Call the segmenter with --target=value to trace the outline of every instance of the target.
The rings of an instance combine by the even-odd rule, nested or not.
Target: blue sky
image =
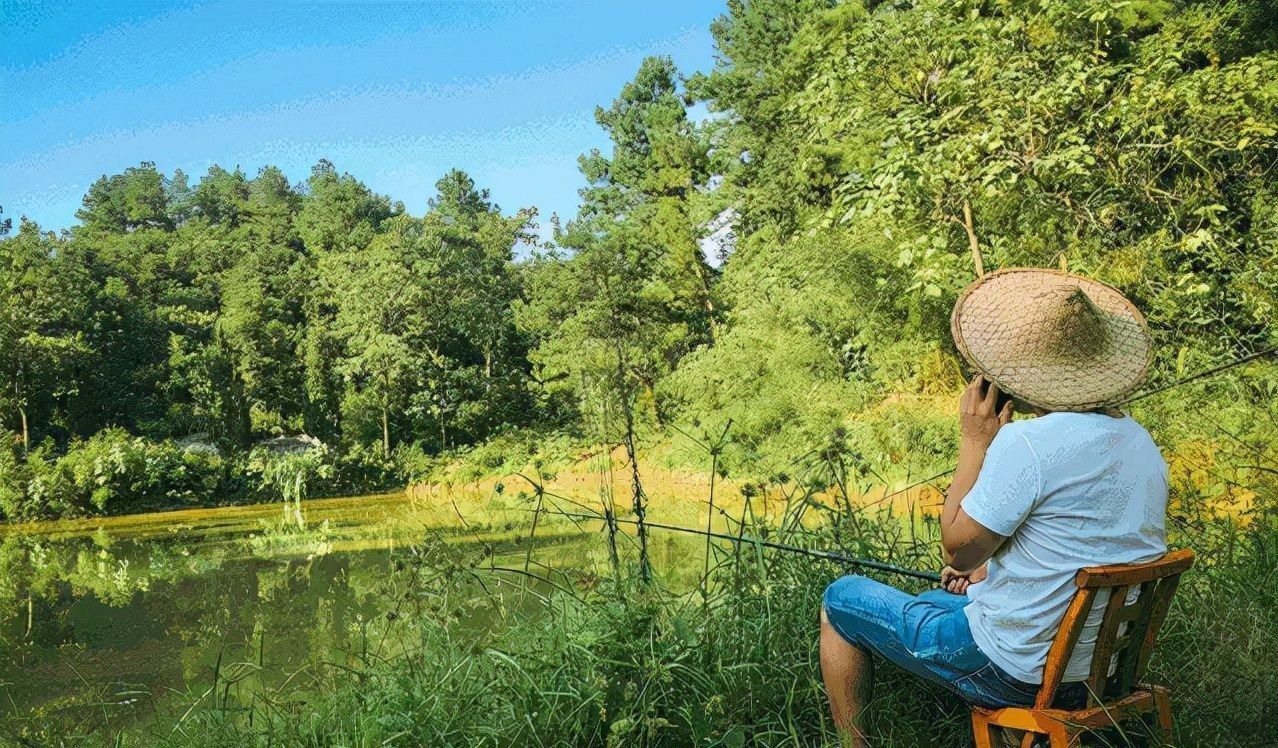
[[[641,2],[472,2],[311,4],[267,2],[41,4],[7,0],[0,4],[0,202],[7,218],[25,215],[50,230],[70,227],[87,187],[97,178],[149,160],[167,175],[180,168],[195,181],[214,163],[254,175],[262,165],[276,165],[297,181],[322,157],[421,215],[438,177],[451,167],[464,168],[507,211],[532,204],[540,208],[543,231],[552,211],[569,218],[576,210],[582,178],[576,169],[576,155],[608,143],[593,117],[594,106],[609,104],[646,55],[670,55],[685,74],[711,68],[714,52],[708,24],[724,9],[720,2],[649,0]]]

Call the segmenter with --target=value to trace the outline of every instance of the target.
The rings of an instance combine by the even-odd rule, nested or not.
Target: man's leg
[[[868,748],[861,724],[861,715],[872,694],[873,684],[873,662],[869,652],[846,641],[831,625],[823,607],[821,611],[820,650],[820,661],[822,676],[833,720],[844,748]]]
[[[967,599],[937,590],[916,596],[859,575],[848,575],[833,582],[825,591],[821,612],[820,652],[822,676],[836,729],[845,748],[866,748],[868,742],[864,733],[863,712],[870,701],[873,687],[872,657],[880,656],[918,676],[941,686],[952,687],[952,682],[989,662],[982,655],[979,662],[956,663],[955,659],[963,659],[964,638],[955,636],[957,622],[967,631],[962,611]],[[965,640],[972,654],[980,655],[968,633]]]

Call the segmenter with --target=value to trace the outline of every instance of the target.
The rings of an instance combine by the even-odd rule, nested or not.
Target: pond
[[[594,526],[546,521],[530,539],[528,511],[514,507],[482,507],[464,518],[451,502],[425,502],[400,494],[306,501],[301,520],[279,504],[179,511],[102,519],[65,521],[0,528],[0,638],[6,655],[0,663],[0,729],[15,734],[25,728],[54,726],[62,735],[104,735],[179,704],[194,704],[213,683],[234,687],[237,701],[252,697],[243,688],[304,687],[330,668],[347,668],[370,657],[393,657],[401,644],[396,627],[385,624],[397,616],[391,569],[427,544],[448,549],[465,565],[499,568],[476,579],[475,592],[491,600],[522,590],[530,578],[520,572],[554,567],[561,576],[598,564],[607,554]],[[488,626],[482,604],[462,626]]]
[[[111,744],[110,736],[142,725],[165,730],[198,709],[244,709],[280,693],[304,694],[324,687],[325,680],[421,645],[403,586],[403,568],[449,568],[464,575],[465,614],[456,622],[463,635],[540,614],[542,595],[553,586],[584,589],[609,571],[609,551],[601,522],[543,515],[532,533],[532,499],[524,492],[513,494],[494,489],[387,494],[264,505],[181,510],[128,516],[0,526],[0,722],[0,744],[31,732],[83,738],[67,744]],[[660,530],[650,536],[652,566],[668,589],[692,589],[700,579],[706,547],[702,538]],[[696,487],[678,485],[650,520],[705,528],[706,507],[688,499]],[[630,533],[618,536],[623,565],[635,562],[634,537]],[[590,486],[564,480],[564,494],[587,496]],[[583,505],[560,494],[556,507],[577,512]],[[762,515],[776,515],[782,505],[763,496]],[[728,530],[718,505],[713,529]],[[729,513],[743,516],[737,501]]]

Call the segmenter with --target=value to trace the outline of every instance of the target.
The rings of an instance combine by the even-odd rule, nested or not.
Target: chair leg
[[[1062,724],[1053,725],[1053,727],[1049,733],[1049,744],[1050,748],[1077,748],[1081,743],[1082,732],[1074,729]]]
[[[1173,745],[1173,724],[1169,692],[1164,688],[1156,688],[1152,690],[1157,713],[1158,736],[1161,740],[1161,748],[1165,748]]]
[[[977,711],[972,711],[971,716],[975,746],[975,748],[1002,748],[1001,743],[996,743],[998,736],[996,733],[997,728],[989,723],[985,716]]]

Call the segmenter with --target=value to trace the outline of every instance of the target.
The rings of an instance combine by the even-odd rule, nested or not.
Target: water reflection
[[[174,715],[190,704],[198,708],[249,709],[260,693],[315,686],[335,669],[357,668],[371,657],[389,657],[412,643],[394,573],[420,554],[424,537],[437,553],[455,553],[457,569],[493,559],[520,566],[528,540],[512,518],[498,513],[484,526],[472,523],[464,527],[400,497],[314,502],[304,528],[275,520],[279,507],[257,507],[187,516],[176,512],[167,523],[152,514],[132,522],[107,522],[98,527],[9,528],[0,539],[0,643],[6,655],[0,665],[0,730],[9,735],[105,736],[159,711]],[[582,535],[546,532],[535,543],[569,558],[587,553]],[[486,607],[501,590],[487,589],[468,613],[469,625],[487,625]]]

